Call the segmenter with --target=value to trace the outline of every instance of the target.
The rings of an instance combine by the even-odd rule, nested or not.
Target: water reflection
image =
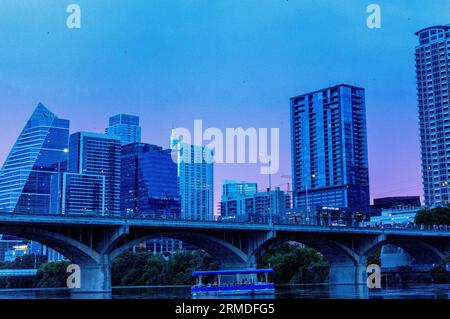
[[[347,285],[300,285],[278,286],[274,295],[262,295],[256,296],[257,299],[269,298],[270,299],[298,298],[303,299],[449,299],[450,295],[450,285],[415,284],[377,289],[369,289],[365,286]],[[106,299],[111,298],[116,299],[191,299],[190,286],[172,286],[170,287],[144,287],[114,288],[112,294],[77,294],[71,295],[69,291],[65,289],[5,290],[0,290],[0,299],[62,299],[70,298],[95,299],[99,298]],[[236,299],[251,299],[255,297],[251,296],[222,296],[219,298]]]

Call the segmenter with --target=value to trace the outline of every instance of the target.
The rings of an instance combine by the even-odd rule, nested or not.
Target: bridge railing
[[[179,216],[162,216],[155,213],[151,213],[136,215],[127,214],[125,215],[105,215],[89,213],[83,214],[47,214],[27,212],[0,212],[1,215],[22,216],[53,216],[73,218],[97,218],[114,219],[137,220],[177,221],[182,222],[189,220],[190,221],[233,224],[234,223],[245,223],[259,225],[275,224],[280,225],[292,225],[316,227],[351,228],[379,229],[386,230],[392,229],[399,230],[436,231],[450,231],[450,225],[420,225],[412,223],[406,224],[372,224],[362,221],[343,222],[343,221],[330,221],[307,219],[303,218],[299,219],[290,219],[273,217],[261,219],[257,219],[245,220],[236,218],[207,220],[203,220],[187,218],[182,218]]]
[[[430,231],[450,231],[450,225],[425,225],[412,223],[406,224],[371,224],[363,222],[358,222],[349,224],[339,223],[330,223],[322,222],[320,223],[316,222],[294,221],[291,220],[282,222],[281,224],[298,225],[303,225],[323,227],[336,227],[357,228],[380,229],[387,230],[391,229],[400,230],[407,230]]]

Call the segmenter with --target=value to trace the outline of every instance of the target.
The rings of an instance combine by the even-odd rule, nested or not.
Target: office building
[[[43,248],[43,255],[47,257],[47,261],[49,262],[56,261],[68,260],[65,256],[58,252],[44,245]]]
[[[103,210],[100,214],[109,215],[120,215],[120,190],[121,158],[121,144],[119,138],[115,136],[95,133],[81,132],[70,135],[69,148],[69,173],[65,174],[64,178],[65,184],[63,189],[63,193],[65,197],[65,213],[71,213],[72,208],[74,213],[81,213],[85,207],[87,212],[97,213],[101,206]]]
[[[230,220],[252,222],[262,222],[279,221],[290,207],[290,200],[289,195],[282,191],[278,187],[274,190],[268,190],[265,192],[259,192],[248,195],[242,194],[237,194],[233,196],[223,196],[220,205],[220,220]]]
[[[294,205],[305,209],[308,213],[317,206],[344,207],[354,209],[366,210],[370,207],[366,124],[365,95],[364,89],[343,84],[291,98],[291,134],[293,187]]]
[[[16,246],[23,245],[25,241],[22,239],[15,236],[0,234],[0,262],[6,261],[5,260],[5,255],[8,251],[12,250]]]
[[[390,209],[398,207],[421,207],[420,196],[394,196],[396,197],[392,197],[374,198],[372,208],[375,209]]]
[[[257,184],[231,180],[225,180],[222,185],[222,191],[221,202],[219,203],[221,219],[225,219],[234,218],[237,214],[237,210],[238,198],[255,195],[257,192]]]
[[[181,201],[181,217],[185,219],[198,220],[214,220],[213,193],[214,182],[213,179],[213,152],[205,147],[192,145],[181,142],[174,138],[173,131],[172,134],[170,144],[172,150],[173,160],[177,163],[178,185],[179,193]]]
[[[398,206],[390,208],[382,209],[380,215],[376,216],[372,216],[370,219],[369,225],[399,225],[406,226],[410,224],[414,224],[415,217],[417,213],[421,210],[421,206],[412,206],[409,205],[405,206]]]
[[[252,183],[230,180],[225,180],[222,185],[222,198],[225,199],[230,198],[234,198],[239,195],[250,196],[248,195],[253,195],[257,193],[257,183]]]
[[[416,74],[419,117],[422,170],[425,205],[431,207],[449,204],[450,188],[450,121],[449,98],[450,68],[450,25],[429,27],[416,32],[419,42],[415,49]]]
[[[30,254],[30,249],[29,245],[25,244],[20,244],[22,245],[17,245],[12,247],[12,249],[7,250],[4,255],[4,261],[8,262],[12,262],[17,258],[22,257],[26,255]]]
[[[121,144],[124,145],[132,143],[141,142],[141,128],[139,125],[139,117],[137,116],[125,114],[120,114],[110,117],[109,122],[109,127],[105,129],[105,134],[119,137]]]
[[[67,169],[67,155],[69,135],[69,120],[60,119],[43,105],[40,102],[25,126],[9,154],[0,172],[0,211],[12,212],[49,214],[49,213],[59,213],[60,201],[59,189],[61,173]]]
[[[106,210],[106,175],[98,175],[74,173],[64,173],[63,175],[62,190],[63,188],[62,197],[62,205],[61,214],[85,214],[102,215]]]
[[[178,184],[177,165],[172,159],[170,149],[164,150],[160,147],[155,145],[140,143],[135,143],[122,146],[121,164],[122,168],[121,177],[121,210],[123,214],[134,216],[142,216],[156,218],[180,218],[181,210],[180,197],[178,193]]]
[[[182,252],[185,251],[185,245],[182,241],[174,239],[168,238],[155,238],[157,239],[152,239],[144,243],[144,247],[148,251],[153,253],[153,255],[171,256],[178,252]]]

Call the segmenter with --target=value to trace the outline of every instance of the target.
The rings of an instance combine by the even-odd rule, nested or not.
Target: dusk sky
[[[373,1],[227,0],[208,0],[84,1],[0,0],[0,107],[1,111],[0,164],[4,161],[21,130],[37,104],[41,102],[60,117],[70,119],[72,131],[104,131],[110,115],[125,113],[140,115],[143,129],[143,141],[168,147],[171,127],[192,128],[194,119],[202,119],[204,127],[233,128],[280,128],[280,170],[272,179],[273,186],[289,182],[281,175],[290,175],[289,97],[341,83],[356,85],[366,89],[371,198],[396,195],[422,195],[414,62],[415,32],[425,27],[450,23],[450,0],[411,1],[406,0]],[[259,165],[219,165],[215,166],[215,202],[220,199],[222,179],[234,179],[258,182],[260,190],[267,187],[267,176],[259,174]],[[81,6],[81,29],[67,29],[66,24],[66,7],[73,2]],[[368,29],[366,7],[372,3],[380,4],[382,11],[382,29]]]

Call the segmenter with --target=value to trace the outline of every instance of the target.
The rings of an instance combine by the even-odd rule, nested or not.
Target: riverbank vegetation
[[[316,283],[322,283],[327,281],[329,270],[329,263],[325,258],[314,249],[295,243],[284,243],[274,247],[261,256],[258,262],[258,268],[273,268],[274,271],[271,275],[271,280],[278,284],[293,284]]]
[[[141,250],[134,253],[130,251],[124,253],[113,260],[111,269],[112,283],[113,286],[134,286],[157,285],[190,285],[194,283],[192,276],[192,272],[198,270],[215,270],[219,269],[219,264],[213,260],[211,256],[199,250],[180,252],[175,254],[169,258],[165,258],[160,255],[154,255],[150,252]]]
[[[436,207],[434,208],[425,208],[421,210],[416,214],[415,219],[415,224],[422,225],[450,225],[450,207]]]
[[[46,262],[46,258],[42,256],[36,256],[32,254],[22,256],[18,257],[13,261],[0,262],[0,269],[34,269],[38,268]],[[36,287],[37,281],[37,277],[0,277],[0,288],[6,288],[10,289],[17,288],[32,288]]]

